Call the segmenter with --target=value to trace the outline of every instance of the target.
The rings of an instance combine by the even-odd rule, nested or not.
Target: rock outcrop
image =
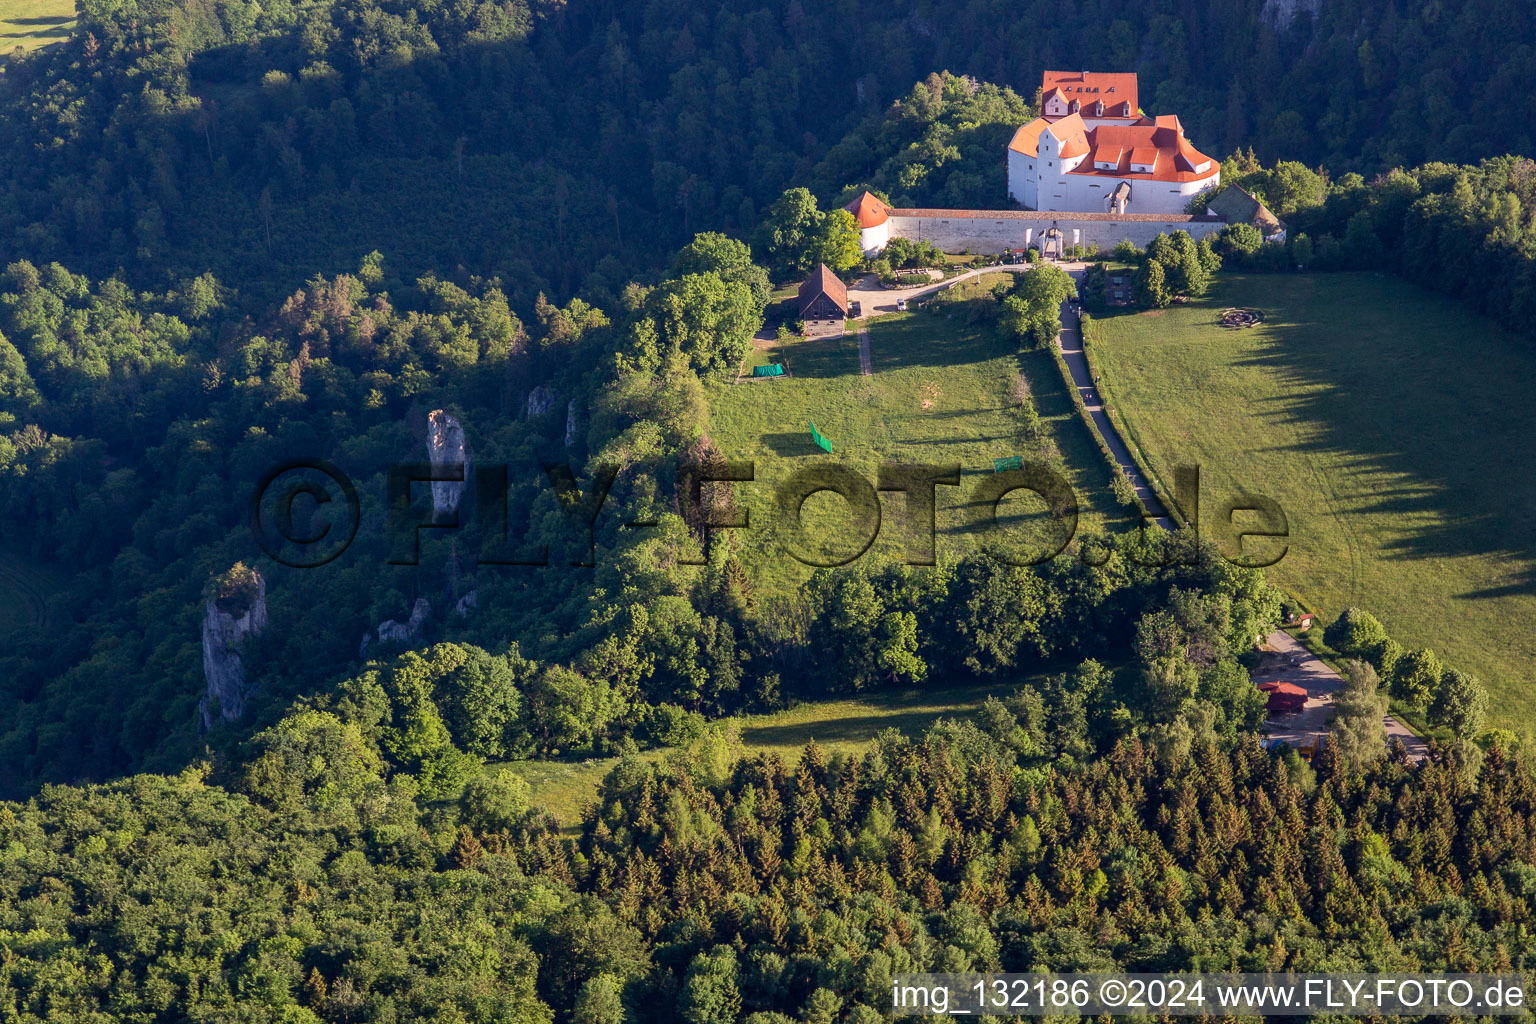
[[[454,607],[454,611],[457,616],[461,618],[467,617],[470,611],[478,607],[478,590],[471,590],[460,598]]]
[[[462,479],[457,481],[434,481],[431,485],[434,520],[450,520],[457,514],[465,485],[470,476],[470,457],[466,438],[461,423],[442,409],[431,412],[428,419],[427,452],[435,475],[446,469],[463,468]]]
[[[530,419],[536,417],[541,416],[550,411],[559,401],[559,391],[547,389],[541,385],[535,387],[529,394],[527,402],[527,415]]]
[[[576,435],[578,423],[577,410],[577,401],[573,397],[567,405],[567,417],[564,441],[564,445],[568,449],[573,446]]]
[[[431,616],[432,606],[426,598],[417,598],[408,619],[404,622],[391,619],[379,624],[374,635],[364,633],[359,649],[358,655],[360,659],[366,656],[368,650],[375,642],[379,644],[408,644],[419,637],[424,623]]]
[[[210,729],[217,721],[233,721],[242,717],[246,703],[255,691],[255,685],[247,680],[241,649],[246,639],[260,635],[267,626],[264,579],[254,570],[238,564],[216,582],[207,597],[202,632],[202,648],[206,693],[199,706],[203,729]]]
[[[1315,19],[1322,5],[1321,0],[1264,0],[1260,12],[1260,18],[1278,30],[1287,29],[1299,14],[1304,13]]]

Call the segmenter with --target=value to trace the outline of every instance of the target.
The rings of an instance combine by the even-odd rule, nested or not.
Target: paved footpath
[[[1142,474],[1123,439],[1104,409],[1100,389],[1096,385],[1083,347],[1079,315],[1064,303],[1061,313],[1061,332],[1056,341],[1096,429],[1114,456],[1116,461],[1157,524],[1169,530],[1175,530],[1175,524],[1155,492]]]
[[[1267,637],[1267,647],[1273,652],[1252,674],[1254,684],[1276,681],[1293,683],[1307,690],[1309,697],[1301,711],[1268,719],[1266,727],[1269,738],[1282,740],[1297,748],[1308,738],[1328,731],[1328,722],[1334,711],[1335,695],[1344,687],[1340,675],[1285,630],[1276,630]],[[1402,742],[1411,762],[1421,762],[1427,758],[1427,746],[1424,740],[1411,732],[1390,713],[1383,718],[1389,744],[1394,737]]]
[[[1061,313],[1062,329],[1058,344],[1095,426],[1156,523],[1169,531],[1175,529],[1175,523],[1148,482],[1141,473],[1127,446],[1105,412],[1081,343],[1080,317],[1065,303]],[[849,298],[860,302],[866,316],[894,310],[898,299],[919,300],[979,275],[1002,272],[1023,273],[1033,270],[1033,264],[1018,264],[973,269],[948,280],[897,289],[884,289],[871,274],[849,287]],[[866,330],[860,328],[861,373],[871,375]],[[1079,281],[1086,263],[1064,263],[1056,264]]]
[[[863,318],[896,311],[896,302],[900,299],[911,301],[923,299],[969,279],[986,274],[1003,273],[1024,273],[1033,268],[1030,264],[1010,265],[1006,264],[969,270],[943,281],[933,281],[902,288],[884,288],[873,274],[866,275],[848,287],[848,299],[860,301]],[[1068,272],[1084,264],[1058,264]]]

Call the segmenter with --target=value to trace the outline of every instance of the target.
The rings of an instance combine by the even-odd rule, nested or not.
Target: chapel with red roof
[[[1019,128],[1007,146],[1009,197],[1029,210],[1129,214],[1182,214],[1193,196],[1220,185],[1220,165],[1189,142],[1177,115],[1146,116],[1138,105],[1136,74],[1046,71],[1042,80],[1041,116]]]

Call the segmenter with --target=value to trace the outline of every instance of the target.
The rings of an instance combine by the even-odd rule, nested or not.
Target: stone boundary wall
[[[1125,238],[1143,249],[1156,235],[1185,229],[1196,240],[1222,230],[1226,221],[1214,215],[1119,214],[1010,210],[891,209],[889,219],[890,237],[927,241],[947,252],[999,253],[1005,248],[1021,249],[1039,245],[1042,236],[1053,227],[1061,229],[1065,246],[1097,244],[1106,253]]]

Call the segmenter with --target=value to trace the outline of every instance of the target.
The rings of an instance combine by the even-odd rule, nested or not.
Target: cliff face
[[[1322,0],[1264,0],[1260,13],[1260,18],[1278,30],[1283,30],[1289,27],[1298,15],[1304,13],[1315,19],[1322,6]]]
[[[426,598],[416,598],[409,619],[403,622],[391,619],[379,624],[376,630],[376,635],[365,633],[361,640],[358,655],[359,659],[366,657],[368,650],[375,644],[408,644],[419,637],[424,624],[431,614],[432,606]],[[467,615],[467,610],[459,613]]]
[[[460,422],[442,410],[435,410],[428,416],[427,455],[436,475],[437,471],[463,466],[463,481],[434,481],[431,485],[434,519],[450,519],[457,513],[465,485],[470,476],[470,460],[466,437]]]
[[[540,384],[529,393],[527,401],[527,416],[531,419],[548,413],[559,401],[560,395],[557,390],[547,389]]]
[[[267,625],[264,579],[252,570],[238,602],[211,596],[206,600],[202,634],[202,652],[207,691],[199,706],[203,729],[209,729],[218,721],[234,721],[243,715],[246,701],[256,690],[247,680],[239,647],[246,638],[259,635]]]

